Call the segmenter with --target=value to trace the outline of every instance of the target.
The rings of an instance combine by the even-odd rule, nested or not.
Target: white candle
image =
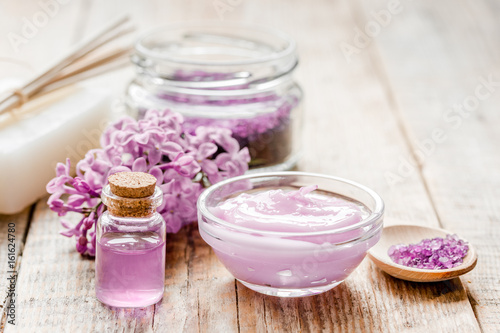
[[[45,186],[55,175],[55,166],[57,162],[65,162],[67,157],[71,158],[72,166],[85,155],[88,150],[99,146],[100,133],[104,130],[107,120],[110,116],[110,101],[109,94],[100,90],[88,88],[79,88],[55,102],[37,107],[37,109],[12,121],[11,115],[3,115],[4,123],[0,122],[0,213],[7,214],[17,213],[46,194]]]

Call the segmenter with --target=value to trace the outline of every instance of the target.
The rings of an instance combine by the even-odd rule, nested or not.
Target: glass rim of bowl
[[[215,21],[191,21],[193,22],[175,23],[166,25],[150,30],[139,37],[134,45],[134,49],[142,55],[152,59],[168,61],[189,65],[214,66],[220,66],[247,65],[264,63],[277,60],[294,54],[297,48],[295,40],[281,30],[263,25],[248,23],[230,23],[228,24]],[[163,31],[167,31],[191,29],[200,29],[202,28],[210,29],[223,28],[231,31],[234,29],[246,30],[250,32],[255,31],[264,32],[280,39],[287,43],[287,46],[281,50],[259,57],[243,60],[236,60],[221,62],[222,61],[192,60],[177,56],[170,55],[166,52],[156,52],[150,48],[144,45],[146,39],[151,37]],[[240,40],[244,41],[246,40],[240,37]]]
[[[359,229],[373,224],[377,221],[381,220],[384,214],[385,205],[381,197],[373,190],[359,183],[344,178],[316,173],[296,171],[285,171],[281,172],[274,172],[256,173],[230,178],[215,184],[211,186],[201,193],[197,202],[197,207],[198,213],[219,224],[234,230],[247,233],[257,233],[266,236],[292,237],[301,236],[317,236],[333,234],[339,234]],[[344,183],[358,188],[369,194],[374,201],[374,210],[370,209],[370,215],[361,221],[349,226],[328,230],[308,232],[293,232],[271,231],[239,226],[219,218],[210,212],[205,203],[207,198],[218,189],[228,184],[238,181],[261,177],[276,177],[278,176],[306,176],[323,178]],[[375,232],[380,228],[375,228]]]

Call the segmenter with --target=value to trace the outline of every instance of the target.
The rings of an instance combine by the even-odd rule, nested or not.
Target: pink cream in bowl
[[[360,184],[334,177],[300,172],[283,172],[279,173],[256,174],[234,178],[211,187],[202,194],[198,202],[199,229],[202,237],[212,248],[225,267],[241,282],[249,288],[265,294],[286,297],[308,296],[324,292],[338,285],[360,264],[367,252],[379,239],[382,228],[383,202],[376,193]]]

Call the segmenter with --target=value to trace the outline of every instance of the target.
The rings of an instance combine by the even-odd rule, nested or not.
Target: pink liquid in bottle
[[[164,289],[165,257],[165,243],[157,233],[153,232],[127,233],[109,232],[103,235],[97,243],[96,255],[99,259],[96,263],[96,295],[100,301],[111,306],[124,307],[145,307],[156,303],[162,298]]]

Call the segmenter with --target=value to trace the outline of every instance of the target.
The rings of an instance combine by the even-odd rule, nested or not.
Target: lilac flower
[[[70,176],[70,163],[68,158],[65,164],[59,163],[56,168],[56,177],[47,184],[47,190],[51,195],[48,201],[49,207],[61,217],[72,211],[83,215],[81,220],[74,226],[65,220],[60,220],[63,227],[62,235],[75,238],[77,251],[91,256],[95,255],[96,238],[95,225],[98,218],[106,210],[100,198],[103,187],[107,185],[108,176],[117,172],[126,171],[148,172],[157,178],[157,184],[163,190],[164,200],[158,211],[166,220],[168,232],[177,232],[183,226],[196,220],[196,201],[205,187],[227,178],[243,174],[247,171],[250,158],[247,148],[241,149],[230,130],[214,127],[199,127],[192,131],[187,131],[182,115],[166,110],[149,110],[140,121],[125,116],[109,126],[100,138],[101,148],[88,151],[84,158],[76,164],[76,177]]]
[[[51,180],[47,185],[47,190],[49,193],[64,192],[69,188],[65,185],[73,179],[69,174],[70,170],[70,161],[71,160],[67,159],[66,164],[58,163],[56,167],[56,177]]]
[[[215,162],[218,168],[223,171],[225,178],[235,177],[235,176],[243,174],[247,170],[250,160],[248,148],[246,147],[240,150],[239,145],[236,139],[232,138],[230,130],[225,130],[219,132],[215,139],[218,145],[222,147],[226,152],[220,154],[215,158]]]

